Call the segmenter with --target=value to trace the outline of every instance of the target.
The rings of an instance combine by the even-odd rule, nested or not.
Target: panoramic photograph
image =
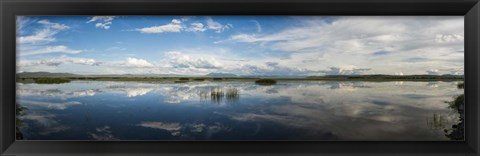
[[[16,140],[71,140],[106,141],[119,140],[162,141],[351,141],[453,141],[464,140],[464,16],[458,16],[16,16]]]

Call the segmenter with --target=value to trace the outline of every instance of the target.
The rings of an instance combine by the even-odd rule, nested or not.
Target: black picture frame
[[[477,0],[101,0],[0,0],[0,37],[0,60],[0,102],[0,152],[2,156],[13,155],[17,156],[24,155],[337,155],[431,155],[474,156],[480,153],[479,134],[479,95],[480,39],[480,5]],[[465,17],[465,78],[466,114],[465,141],[371,141],[367,142],[357,141],[213,141],[106,141],[15,141],[15,78],[16,64],[15,19],[16,15],[460,15]]]

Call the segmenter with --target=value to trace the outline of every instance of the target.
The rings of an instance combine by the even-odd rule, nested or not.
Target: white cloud
[[[33,44],[42,43],[46,43],[51,42],[56,40],[54,37],[54,35],[58,32],[53,31],[49,29],[45,29],[41,30],[32,35],[26,36],[21,36],[17,38],[17,43],[21,44],[25,44],[29,43]]]
[[[40,20],[38,23],[48,26],[50,28],[58,30],[62,30],[69,29],[70,27],[64,24],[57,23],[53,23],[49,21],[44,19],[45,20]]]
[[[215,21],[211,18],[207,17],[206,25],[200,22],[198,22],[190,23],[190,26],[181,25],[185,23],[184,22],[188,21],[188,18],[174,19],[169,23],[164,25],[155,26],[140,28],[135,29],[135,31],[138,31],[142,33],[154,33],[175,32],[180,32],[184,31],[193,32],[203,32],[207,30],[212,30],[218,33],[222,32],[231,28],[233,28],[233,24],[226,24],[224,25]]]
[[[261,32],[262,31],[262,27],[260,23],[256,20],[252,20],[252,21],[255,25],[257,30],[257,32]]]
[[[208,58],[202,57],[194,58],[186,54],[176,51],[170,51],[165,53],[165,61],[167,62],[166,66],[168,67],[177,68],[190,68],[211,69],[217,69],[221,68],[221,64],[220,63],[216,61],[216,59],[212,57]]]
[[[173,24],[181,24],[182,22],[181,21],[177,19],[174,19],[170,22]]]
[[[107,22],[105,23],[96,23],[95,26],[101,28],[105,29],[109,29],[111,24],[113,23],[111,22]]]
[[[69,29],[70,27],[64,24],[50,22],[49,20],[41,20],[37,22],[37,23],[42,25],[41,29],[38,30],[31,35],[25,36],[21,36],[17,37],[18,51],[20,56],[35,55],[39,54],[54,53],[63,53],[74,54],[82,52],[81,50],[72,49],[64,45],[51,45],[52,42],[56,41],[55,35],[62,31]],[[23,28],[23,26],[18,26],[19,28]],[[26,24],[21,22],[18,24]],[[16,31],[22,31],[21,29]]]
[[[450,73],[448,74],[459,75],[463,75],[464,73],[464,68],[450,68],[452,69],[448,69],[445,71],[450,71]]]
[[[110,28],[113,20],[114,20],[115,16],[93,16],[90,20],[85,23],[98,22],[95,25],[95,27],[99,28],[108,29]]]
[[[101,62],[98,62],[93,59],[76,58],[75,58],[71,58],[66,60],[67,61],[74,64],[86,65],[97,66],[101,64]]]
[[[39,44],[52,42],[56,40],[54,36],[55,35],[60,31],[69,29],[70,27],[64,24],[56,23],[51,22],[47,20],[41,20],[36,23],[38,23],[43,25],[43,29],[38,30],[38,31],[31,35],[27,36],[21,36],[17,38],[17,43],[24,44],[28,44],[26,43],[33,44]],[[21,25],[19,26],[20,32],[23,27],[21,24],[26,24],[24,23],[18,23]]]
[[[267,39],[258,38],[256,35],[242,34],[237,34],[239,35],[234,35],[230,37],[230,41],[231,40],[239,42],[247,42],[251,43],[255,42],[270,41]]]
[[[172,32],[181,32],[183,28],[182,24],[181,26],[181,21],[177,19],[173,19],[169,24],[158,26],[153,26],[151,27],[139,28],[135,30],[138,31],[142,33],[155,33]]]
[[[129,57],[123,65],[129,67],[152,67],[155,66],[151,63],[143,59],[140,59]]]
[[[82,50],[77,50],[68,48],[67,46],[62,45],[59,45],[55,46],[50,46],[40,47],[36,49],[26,50],[19,49],[20,56],[35,55],[39,54],[54,53],[61,53],[74,54],[82,52]]]
[[[63,30],[71,28],[70,27],[64,24],[57,23],[53,23],[47,20],[41,20],[39,21],[38,22],[38,23],[43,24],[53,29],[59,30]]]
[[[191,27],[188,28],[187,31],[198,32],[202,32],[207,30],[207,28],[205,28],[205,26],[201,23],[191,23]]]
[[[226,24],[224,25],[215,21],[210,17],[207,17],[207,28],[211,30],[213,30],[217,33],[220,33],[231,28],[233,28],[233,25],[231,24]]]
[[[437,69],[430,69],[425,72],[429,75],[439,75],[439,70]]]
[[[346,66],[334,67],[330,67],[330,69],[323,72],[327,75],[359,75],[364,74],[370,70],[372,69],[368,68],[360,68],[352,65],[348,65]]]
[[[60,57],[47,59],[33,60],[20,60],[17,62],[18,66],[23,67],[37,66],[41,65],[52,66],[58,66],[62,64],[68,63],[73,64],[86,65],[97,66],[103,63],[101,62],[99,62],[93,59],[85,58],[80,58],[72,57],[62,56]]]
[[[345,62],[371,68],[370,73],[377,73],[388,74],[394,71],[402,71],[406,74],[416,74],[423,73],[430,67],[442,68],[453,67],[458,68],[463,67],[463,52],[457,52],[463,48],[464,24],[463,17],[426,16],[418,17],[396,17],[372,16],[364,17],[338,16],[327,22],[322,18],[300,18],[296,21],[298,24],[270,34],[247,34],[243,33],[232,35],[227,39],[214,42],[218,44],[229,42],[250,44],[246,46],[256,46],[260,48],[265,48],[272,53],[289,53],[289,58],[281,62],[295,66],[303,66],[315,70],[331,70],[325,67],[339,67]],[[427,58],[427,61],[412,60],[417,58]],[[409,58],[413,61],[401,61]]]
[[[435,41],[440,43],[449,42],[457,42],[462,41],[464,40],[464,36],[459,34],[437,34],[435,37]]]
[[[230,69],[232,73],[238,73],[244,75],[251,75],[272,76],[297,76],[314,75],[320,73],[320,71],[314,71],[299,67],[289,67],[281,65],[277,62],[267,62],[264,64],[257,65],[253,64],[248,64],[240,65],[239,67],[235,67],[232,69]]]

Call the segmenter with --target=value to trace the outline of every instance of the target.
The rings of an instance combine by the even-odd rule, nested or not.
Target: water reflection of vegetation
[[[16,119],[15,117],[16,123],[16,128],[15,126],[16,132],[16,140],[23,140],[23,134],[20,130],[24,125],[23,121],[19,118],[20,116],[24,115],[26,110],[27,110],[27,108],[22,106],[18,104],[16,104]]]
[[[174,83],[187,83],[189,81],[180,80],[178,81],[174,81]]]
[[[276,84],[276,80],[272,79],[262,79],[255,81],[256,84],[261,85],[272,85]]]
[[[436,130],[440,129],[444,129],[446,127],[447,121],[445,118],[445,116],[438,114],[434,113],[432,118],[428,118],[427,121],[427,125],[432,129],[436,129]]]
[[[212,89],[208,92],[205,91],[199,92],[199,95],[201,99],[207,99],[209,96],[211,101],[218,104],[225,100],[225,102],[230,103],[234,103],[237,101],[238,101],[240,93],[238,89],[236,88],[226,88],[226,89],[218,87],[214,87],[216,88],[210,88]]]
[[[451,130],[445,129],[445,136],[451,139],[452,140],[464,140],[464,117],[465,119],[464,113],[465,103],[464,98],[464,94],[455,97],[453,101],[447,102],[449,104],[449,108],[453,109],[459,113],[460,115],[459,123],[454,125],[452,125]],[[461,83],[456,86],[460,89],[464,89],[464,83]]]
[[[46,84],[54,84],[69,83],[70,81],[70,79],[62,78],[33,78],[29,79],[25,78],[21,78],[17,79],[17,82],[24,83],[29,83]]]

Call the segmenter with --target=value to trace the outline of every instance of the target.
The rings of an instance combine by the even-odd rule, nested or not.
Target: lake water
[[[63,84],[49,84],[17,83],[17,103],[28,109],[18,116],[21,123],[20,130],[25,140],[449,140],[445,135],[444,129],[448,129],[459,122],[459,114],[448,106],[444,101],[452,101],[455,96],[464,92],[456,87],[457,82],[416,82],[406,81],[402,82],[324,81],[279,81],[276,85],[266,86],[257,85],[251,81],[235,81],[172,83],[101,81],[74,81]]]

